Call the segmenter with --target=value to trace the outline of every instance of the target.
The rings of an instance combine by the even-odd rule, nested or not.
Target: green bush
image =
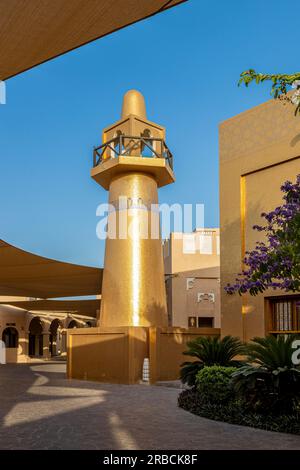
[[[277,414],[271,413],[267,414],[263,414],[251,411],[245,407],[245,402],[235,398],[225,403],[214,403],[203,401],[199,392],[194,388],[182,391],[178,398],[178,405],[183,409],[199,416],[218,421],[258,428],[271,431],[288,433],[300,435],[300,409],[291,414]]]
[[[203,336],[187,343],[188,349],[183,354],[188,356],[197,358],[197,360],[193,362],[187,361],[181,364],[180,378],[182,382],[190,386],[195,386],[195,381],[197,373],[205,366],[211,366],[216,365],[228,367],[234,366],[238,367],[242,365],[242,361],[235,360],[235,357],[245,354],[245,346],[238,337],[226,336],[224,338],[214,337],[207,337]]]
[[[231,378],[233,373],[237,371],[237,367],[232,367],[216,366],[207,366],[203,367],[196,375],[196,387],[202,399],[208,402],[217,403],[228,401],[232,396],[234,392],[231,385]]]
[[[227,364],[232,367],[226,367],[222,364],[217,365],[209,364],[208,357],[217,357],[218,345],[205,343],[200,349],[201,355],[200,368],[195,377],[196,386],[181,393],[178,399],[179,406],[188,411],[204,417],[220,421],[259,428],[267,430],[292,433],[300,435],[300,367],[292,363],[293,345],[295,336],[279,337],[270,336],[266,338],[254,338],[247,347],[248,356],[242,367],[233,367],[233,364]]]
[[[242,367],[233,374],[233,386],[237,395],[247,403],[247,407],[251,411],[263,413],[291,414],[300,407],[300,367],[292,364],[292,355],[294,351],[292,346],[296,336],[291,335],[287,337],[281,336],[277,337],[271,336],[264,338],[254,338],[248,346],[248,363]]]

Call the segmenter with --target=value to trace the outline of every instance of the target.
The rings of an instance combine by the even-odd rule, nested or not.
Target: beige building
[[[22,308],[15,306],[19,302],[25,302],[30,300],[26,299],[4,297],[0,297],[0,302],[8,302],[0,305],[0,338],[5,345],[6,355],[6,362],[27,362],[37,358],[48,359],[52,357],[65,356],[67,348],[66,339],[66,331],[70,328],[84,328],[94,326],[97,320],[88,316],[65,312],[60,312],[28,311]],[[9,304],[14,302],[14,306]]]
[[[72,328],[90,327],[96,325],[96,317],[100,307],[102,273],[101,269],[61,262],[43,257],[27,252],[0,239],[0,333],[1,349],[5,344],[6,362],[26,362],[36,358],[47,358],[66,355],[67,344],[66,339],[66,331]]]
[[[207,327],[220,328],[220,279],[219,228],[204,229],[197,229],[191,233],[171,233],[170,238],[164,241],[163,245],[168,311],[168,320],[170,325],[184,327]]]
[[[291,104],[276,100],[271,100],[223,122],[220,126],[220,215],[221,255],[221,276],[222,334],[238,335],[245,340],[249,340],[255,336],[263,336],[268,333],[279,334],[300,330],[300,295],[271,290],[254,298],[248,294],[241,297],[237,294],[230,296],[223,291],[226,284],[235,280],[237,274],[241,269],[245,251],[254,249],[256,241],[262,240],[262,234],[252,229],[253,225],[263,223],[260,213],[270,211],[282,203],[281,185],[287,180],[295,181],[296,175],[300,173],[300,120],[294,116],[294,108]]]

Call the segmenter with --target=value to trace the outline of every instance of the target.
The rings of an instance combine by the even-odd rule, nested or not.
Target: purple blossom
[[[251,251],[246,251],[244,262],[244,268],[233,284],[228,284],[224,289],[230,294],[237,292],[241,294],[248,292],[253,295],[255,295],[269,288],[296,291],[300,291],[300,175],[299,173],[294,184],[288,180],[280,187],[283,194],[283,204],[277,207],[269,213],[264,212],[260,215],[266,221],[266,225],[254,225],[253,229],[261,232],[265,232],[265,242],[257,242],[255,248]]]

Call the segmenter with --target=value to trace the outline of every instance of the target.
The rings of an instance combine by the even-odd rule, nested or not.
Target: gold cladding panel
[[[118,175],[130,171],[135,172],[140,171],[154,176],[157,186],[161,187],[174,182],[175,178],[173,171],[164,158],[151,158],[136,156],[120,156],[122,157],[108,159],[99,165],[91,169],[91,177],[105,189],[109,190],[111,180]]]
[[[230,296],[224,292],[225,284],[234,282],[237,273],[241,271],[243,254],[245,250],[253,248],[255,241],[260,239],[261,233],[252,230],[253,225],[261,222],[260,213],[264,211],[268,211],[281,203],[282,194],[280,190],[281,184],[288,179],[295,180],[295,176],[300,172],[300,166],[298,157],[300,153],[300,144],[299,121],[294,115],[294,107],[277,100],[271,100],[244,113],[222,123],[220,127],[220,212],[221,234],[221,273],[222,335],[232,334],[248,340],[255,336],[264,336],[266,332],[264,314],[264,299],[267,294],[255,297],[234,295]],[[277,291],[272,291],[271,295],[278,295]]]
[[[110,189],[109,202],[115,204],[120,196],[125,196],[133,200],[142,202],[146,209],[136,207],[135,209],[117,211],[116,216],[117,226],[121,216],[126,223],[131,236],[122,239],[122,234],[118,233],[116,238],[107,238],[106,242],[102,297],[100,321],[100,326],[163,326],[167,324],[167,314],[162,247],[159,232],[157,239],[150,239],[151,219],[150,204],[158,204],[157,184],[154,178],[149,175],[141,173],[128,173],[119,176],[111,182]],[[110,228],[114,215],[110,215],[108,224]]]

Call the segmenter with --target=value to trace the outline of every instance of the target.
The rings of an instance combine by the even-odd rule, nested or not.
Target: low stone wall
[[[143,360],[148,357],[150,361],[150,382],[154,384],[158,381],[175,380],[179,377],[180,364],[189,357],[181,355],[187,348],[187,342],[200,336],[220,336],[220,330],[211,328],[194,328],[186,329],[182,328],[130,327],[104,327],[106,328],[70,329],[67,333],[67,373],[68,377],[85,380],[93,380],[101,382],[130,384],[139,383],[142,379]]]
[[[220,336],[220,329],[214,328],[187,328],[189,329],[172,327],[164,328],[155,328],[151,327],[149,330],[149,342],[150,346],[149,350],[150,368],[150,375],[151,383],[155,383],[161,381],[177,380],[179,377],[180,365],[185,361],[191,360],[192,361],[197,359],[181,354],[187,349],[187,342],[201,336]]]
[[[18,348],[6,348],[5,354],[6,358],[6,363],[24,363],[28,362],[28,356],[27,356],[24,354],[22,354],[23,349],[20,345]]]
[[[141,378],[144,357],[148,357],[148,328],[122,327],[107,328],[72,329],[67,331],[67,374],[69,378],[100,381],[101,382],[131,384],[138,383]]]

